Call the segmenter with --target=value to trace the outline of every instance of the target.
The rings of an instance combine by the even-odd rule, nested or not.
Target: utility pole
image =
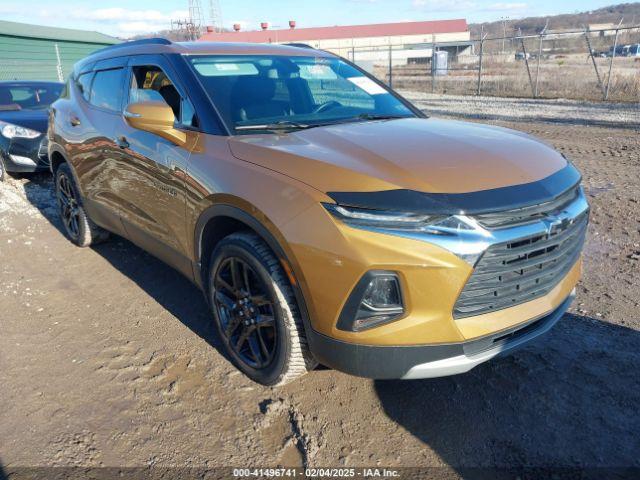
[[[501,17],[503,33],[502,42],[502,53],[505,54],[506,31],[506,24],[509,19],[509,17]]]

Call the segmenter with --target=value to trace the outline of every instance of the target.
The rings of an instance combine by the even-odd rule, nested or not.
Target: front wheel
[[[108,232],[95,225],[90,219],[82,206],[79,193],[77,188],[70,168],[68,164],[62,163],[55,172],[55,187],[60,216],[66,233],[69,239],[78,246],[83,247],[87,247],[105,240],[108,238]]]
[[[227,353],[239,369],[253,380],[264,385],[282,385],[316,367],[317,363],[309,351],[300,314],[292,288],[279,261],[262,239],[255,234],[242,232],[229,235],[218,244],[211,256],[209,272],[209,294],[217,330]]]
[[[4,163],[4,161],[1,154],[0,155],[0,183],[2,183],[5,179],[6,173],[6,169]]]

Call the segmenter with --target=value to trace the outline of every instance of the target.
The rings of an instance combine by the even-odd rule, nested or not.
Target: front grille
[[[478,315],[507,308],[545,296],[564,278],[577,261],[584,244],[588,222],[588,210],[572,220],[553,226],[550,232],[490,246],[477,264],[475,269],[456,302],[453,314],[456,319]]]
[[[562,210],[568,205],[575,201],[580,193],[580,187],[576,187],[569,190],[554,200],[537,205],[521,208],[492,213],[476,215],[475,217],[479,223],[485,227],[494,229],[499,228],[511,227],[535,222],[540,220]]]

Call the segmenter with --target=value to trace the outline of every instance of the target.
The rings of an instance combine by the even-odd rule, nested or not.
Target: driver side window
[[[197,127],[198,123],[194,108],[188,99],[182,98],[175,86],[161,68],[156,66],[136,66],[132,68],[132,77],[129,96],[129,102],[159,101],[168,104],[173,111],[177,123],[187,127]]]

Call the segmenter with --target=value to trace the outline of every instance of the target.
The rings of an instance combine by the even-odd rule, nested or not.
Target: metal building
[[[363,67],[370,70],[374,64],[385,64],[389,62],[389,50],[392,50],[391,62],[394,66],[415,63],[430,62],[434,51],[447,51],[451,60],[459,55],[471,53],[472,44],[468,25],[465,19],[448,20],[325,27],[305,28],[297,28],[295,21],[289,21],[289,29],[270,29],[267,23],[262,24],[262,30],[254,31],[241,31],[240,25],[234,25],[234,32],[217,32],[210,28],[199,40],[204,41],[274,43],[303,43],[319,49],[327,50],[354,61]]]
[[[4,21],[0,21],[0,80],[38,80],[61,81],[70,73],[75,62],[100,48],[121,42],[118,39],[96,32],[42,26]]]

